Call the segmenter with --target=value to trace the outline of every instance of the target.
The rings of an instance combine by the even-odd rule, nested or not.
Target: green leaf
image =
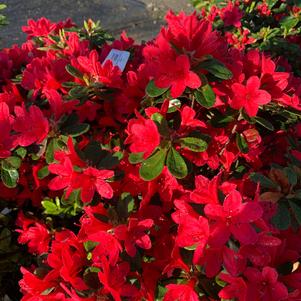
[[[215,278],[215,279],[216,285],[217,283],[220,287],[224,287],[228,284],[226,282],[222,281],[219,277],[219,276],[218,274]]]
[[[157,296],[155,300],[156,301],[162,301],[167,291],[167,288],[165,286],[161,285],[159,285],[157,289]]]
[[[295,190],[295,198],[298,198],[296,199],[301,200],[301,190],[297,190],[296,192]]]
[[[123,219],[127,219],[131,212],[134,210],[135,206],[135,200],[131,194],[127,192],[125,192],[121,194],[120,199],[117,204],[117,211],[119,218]]]
[[[6,169],[2,168],[1,173],[1,179],[4,185],[9,188],[15,188],[19,179],[19,174],[17,170],[13,169]]]
[[[68,95],[73,99],[77,99],[88,98],[89,96],[89,91],[87,87],[79,86],[77,86],[68,91]]]
[[[48,166],[45,166],[40,169],[39,170],[37,173],[37,175],[39,179],[43,179],[49,175],[49,173]]]
[[[187,166],[182,156],[172,147],[169,151],[167,157],[166,164],[168,168],[172,175],[179,179],[185,178],[187,176],[188,172]]]
[[[182,147],[185,147],[194,152],[204,152],[208,147],[208,146],[207,142],[202,139],[194,137],[184,137],[186,138],[181,138],[180,141]]]
[[[154,179],[160,175],[163,169],[165,163],[166,153],[166,149],[157,148],[155,151],[151,156],[144,161],[142,163],[139,171],[140,175],[140,177],[146,181],[150,181]]]
[[[15,153],[23,159],[24,159],[27,153],[27,150],[25,148],[21,147],[17,148],[19,149],[16,149]]]
[[[301,225],[301,207],[298,205],[293,201],[289,201],[289,204],[292,211],[299,225]]]
[[[0,253],[7,252],[11,251],[10,250],[11,238],[11,232],[8,228],[4,227],[0,234]]]
[[[280,230],[285,230],[289,228],[291,221],[291,217],[289,211],[289,210],[286,204],[282,202],[279,202],[278,204],[277,213],[273,216],[272,221],[273,225],[274,225]]]
[[[88,144],[81,153],[80,151],[79,154],[83,157],[82,159],[87,161],[92,165],[96,166],[106,153],[107,152],[102,150],[100,142],[93,140],[88,143]]]
[[[242,134],[236,133],[236,143],[239,150],[243,153],[248,153],[249,150],[248,145],[245,139]]]
[[[158,128],[159,133],[164,136],[169,136],[169,129],[168,124],[164,116],[161,114],[157,112],[153,114],[152,114],[151,118],[156,124]]]
[[[224,115],[218,111],[216,111],[213,117],[210,122],[213,127],[221,128],[222,127],[226,127],[229,123],[234,121],[234,117],[231,115]]]
[[[288,179],[290,185],[294,186],[296,185],[298,181],[298,177],[296,172],[295,171],[292,167],[286,167],[285,166],[284,171]]]
[[[119,160],[117,156],[111,155],[113,154],[107,151],[102,151],[102,156],[97,165],[97,168],[100,169],[112,169],[118,165],[119,164]]]
[[[178,110],[181,106],[181,101],[178,99],[172,99],[169,101],[169,105],[167,113],[172,113],[177,111],[177,108]]]
[[[53,202],[49,200],[46,199],[41,202],[41,203],[44,209],[44,213],[51,215],[59,215],[62,211],[62,209]]]
[[[54,154],[55,150],[59,148],[57,139],[55,138],[54,138],[48,143],[45,154],[46,162],[49,164],[53,162],[54,160]]]
[[[55,289],[55,287],[51,287],[46,289],[41,293],[41,296],[46,296],[53,292]]]
[[[290,16],[286,16],[288,17],[283,18],[280,22],[281,27],[285,28],[286,32],[288,32],[294,27],[298,24],[299,20],[297,17]]]
[[[198,90],[194,93],[196,101],[202,106],[206,108],[209,108],[213,106],[215,102],[215,99],[216,97],[214,92],[209,84],[207,84],[203,86]]]
[[[82,79],[83,77],[83,73],[81,71],[69,64],[65,66],[65,68],[68,73],[76,78],[78,78]]]
[[[75,124],[65,127],[62,129],[61,130],[64,135],[68,135],[72,137],[76,137],[81,135],[89,131],[90,127],[90,125],[86,123],[83,123],[79,124]]]
[[[231,79],[233,75],[232,73],[224,64],[217,60],[213,58],[210,58],[202,62],[198,65],[199,68],[207,70],[210,73],[216,77],[220,79],[225,79],[223,80]]]
[[[75,82],[64,82],[63,84],[62,82],[62,87],[69,88],[73,88],[79,86],[79,84]]]
[[[158,88],[155,84],[154,80],[151,80],[148,84],[146,88],[146,94],[150,97],[156,97],[160,96],[164,93],[169,89],[169,87],[163,88]]]
[[[137,153],[130,153],[128,159],[131,164],[135,164],[140,163],[144,160],[143,158],[144,152],[139,152]]]
[[[189,251],[195,251],[198,246],[197,242],[196,244],[192,244],[194,245],[184,247],[184,249],[188,250]]]
[[[89,164],[94,166],[100,169],[109,169],[113,168],[120,163],[118,161],[122,159],[122,153],[120,152],[112,153],[109,151],[102,149],[102,148],[101,144],[97,141],[92,140],[89,143],[84,149],[83,151],[79,152],[83,160],[87,161]]]
[[[267,2],[269,9],[272,9],[274,5],[279,1],[277,0],[267,0]]]
[[[271,123],[265,119],[258,116],[254,117],[253,120],[254,120],[259,124],[267,129],[271,131],[274,131],[274,127],[272,123]]]
[[[5,170],[6,169],[19,169],[19,166],[20,168],[22,162],[21,158],[14,156],[10,156],[12,157],[9,157],[2,161],[2,167],[6,166]]]
[[[100,242],[87,241],[85,242],[84,243],[84,247],[86,251],[87,252],[91,252],[99,243]]]
[[[262,187],[271,189],[275,189],[279,186],[271,180],[265,176],[259,173],[252,173],[250,174],[250,178],[253,182],[257,183],[258,181]]]

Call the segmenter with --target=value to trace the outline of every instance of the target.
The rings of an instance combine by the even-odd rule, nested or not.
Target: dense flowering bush
[[[289,66],[294,72],[300,76],[301,62],[300,43],[301,23],[300,15],[301,5],[299,0],[269,0],[259,1],[239,0],[231,1],[191,0],[195,7],[201,10],[203,17],[207,18],[212,24],[214,28],[219,30],[226,39],[228,43],[241,50],[253,48],[268,52],[270,56],[282,60],[282,64],[285,64],[285,60],[289,62]]]
[[[8,288],[5,292],[13,297],[9,276],[21,265],[20,288],[23,301],[63,300],[137,300],[190,301],[203,300],[276,301],[301,300],[301,268],[299,264],[301,252],[301,130],[300,115],[301,79],[297,67],[292,68],[286,58],[258,50],[232,45],[223,33],[212,28],[213,18],[192,14],[167,12],[167,24],[153,41],[139,45],[123,33],[119,40],[113,40],[96,24],[89,20],[81,30],[69,20],[55,24],[44,18],[37,21],[30,20],[23,30],[28,36],[27,43],[0,51],[0,74],[1,86],[0,101],[1,215],[0,242],[2,287]],[[219,11],[225,23],[238,27],[242,11],[230,1],[226,10]],[[111,52],[130,55],[124,70],[114,56],[109,59]]]

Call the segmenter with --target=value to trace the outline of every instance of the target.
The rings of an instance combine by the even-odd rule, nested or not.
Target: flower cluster
[[[0,51],[0,124],[1,198],[10,214],[16,214],[16,230],[18,242],[30,255],[21,262],[22,278],[19,283],[23,301],[85,300],[174,301],[220,300],[257,301],[284,301],[301,300],[301,267],[299,263],[301,252],[301,107],[301,80],[282,57],[275,59],[268,53],[255,49],[247,50],[234,46],[218,31],[212,28],[213,18],[167,12],[167,24],[154,40],[139,46],[124,33],[115,42],[96,24],[89,20],[81,30],[69,20],[55,24],[44,18],[30,22],[23,28],[29,39],[22,45]],[[231,3],[219,13],[226,25],[240,26],[241,11]],[[124,70],[112,59],[107,59],[112,51],[130,54]],[[0,234],[0,253],[2,249],[3,230]]]
[[[274,0],[270,1],[266,0],[260,1],[238,0],[218,1],[207,1],[193,0],[194,5],[202,11],[202,15],[215,25],[213,26],[219,29],[226,39],[228,43],[241,50],[246,49],[259,49],[269,53],[272,56],[277,57],[281,56],[282,63],[288,61],[294,72],[300,76],[300,69],[301,63],[300,48],[301,44],[300,35],[301,31],[300,26],[301,17],[300,19],[301,8],[300,3],[294,0],[283,1],[281,0]]]

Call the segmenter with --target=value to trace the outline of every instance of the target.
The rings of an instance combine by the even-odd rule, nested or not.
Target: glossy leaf
[[[290,213],[286,204],[282,202],[278,203],[278,208],[276,214],[274,215],[272,219],[272,223],[276,226],[277,229],[282,230],[286,230],[289,228],[291,221]]]
[[[236,143],[239,150],[243,153],[248,153],[249,150],[248,145],[245,139],[242,134],[236,133]]]
[[[76,78],[78,78],[82,79],[83,77],[83,73],[79,70],[77,69],[73,66],[69,64],[65,66],[66,70],[68,73]]]
[[[163,88],[158,88],[155,84],[154,80],[151,80],[148,84],[146,88],[146,94],[150,97],[156,97],[160,96],[164,93],[169,89],[169,87]]]
[[[265,188],[275,189],[279,186],[271,180],[265,176],[259,173],[253,173],[250,175],[250,179],[254,182],[256,183],[259,182],[261,186]]]
[[[6,169],[2,168],[1,173],[1,179],[4,185],[9,188],[15,188],[17,185],[19,178],[19,174],[17,170],[13,169]]]
[[[289,201],[289,204],[292,211],[299,225],[301,225],[301,209],[300,204],[299,206],[296,202],[292,201]]]
[[[200,63],[198,67],[206,70],[213,75],[218,78],[224,80],[231,79],[233,75],[232,73],[224,64],[217,60],[213,58],[210,58]]]
[[[184,159],[183,158],[173,147],[169,150],[167,157],[166,164],[168,168],[168,169],[172,175],[179,179],[185,178],[186,177],[188,173],[188,169]]]
[[[140,163],[143,161],[143,155],[144,153],[142,152],[138,152],[140,153],[130,153],[128,159],[131,164],[135,164]]]
[[[208,146],[207,142],[202,139],[194,137],[184,137],[186,138],[181,138],[180,141],[182,147],[185,147],[194,152],[204,152],[208,147]]]
[[[257,116],[253,118],[256,122],[257,123],[269,130],[272,131],[274,131],[274,127],[273,124],[265,119],[258,116]]]
[[[209,108],[213,106],[215,102],[216,97],[214,92],[209,84],[205,84],[207,85],[202,86],[199,90],[195,91],[195,98],[198,103],[202,106],[206,108]]]
[[[150,181],[154,179],[160,175],[164,167],[166,155],[166,151],[167,150],[158,148],[151,156],[144,161],[142,163],[139,171],[141,178],[145,180],[146,181]]]

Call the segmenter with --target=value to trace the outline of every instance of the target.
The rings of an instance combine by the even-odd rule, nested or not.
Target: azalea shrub
[[[285,57],[293,71],[300,76],[301,62],[300,45],[301,19],[300,15],[301,7],[301,2],[297,0],[290,0],[286,1],[280,0],[248,1],[250,0],[223,1],[217,0],[213,1],[199,0],[192,0],[193,5],[203,13],[201,14],[212,22],[214,28],[219,30],[226,39],[228,43],[239,49],[258,49],[262,51],[268,52],[270,56],[276,59],[281,59],[281,57]]]
[[[235,21],[218,30],[212,13],[176,14],[170,11],[166,16],[167,23],[154,40],[139,45],[124,33],[115,40],[96,23],[88,20],[81,29],[70,20],[54,23],[46,19],[30,20],[23,30],[28,36],[26,43],[1,50],[0,137],[1,178],[0,227],[0,267],[1,294],[14,300],[31,301],[69,300],[190,301],[204,300],[279,301],[301,300],[301,268],[299,264],[301,251],[301,105],[301,82],[299,64],[291,64],[290,58],[274,49],[261,48],[262,42],[255,37],[251,45],[247,39],[240,40],[240,47],[228,40],[225,27],[238,25],[231,15],[249,14],[230,1],[220,18]],[[286,37],[299,42],[298,29]],[[299,12],[294,5],[291,11]]]

